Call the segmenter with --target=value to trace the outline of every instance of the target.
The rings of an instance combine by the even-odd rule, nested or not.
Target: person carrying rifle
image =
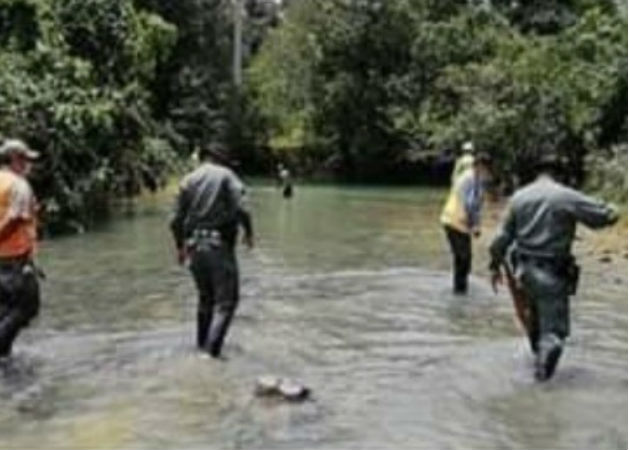
[[[553,376],[564,346],[564,342],[570,331],[569,297],[576,293],[579,274],[579,269],[571,253],[577,222],[592,228],[601,228],[615,223],[618,219],[617,209],[561,184],[555,179],[562,166],[557,157],[543,157],[534,165],[538,176],[534,181],[517,191],[510,200],[503,220],[490,247],[491,284],[496,293],[498,284],[503,282],[502,267],[506,274],[508,285],[514,297],[517,314],[524,325],[529,337],[531,348],[536,357],[535,378],[539,381],[545,381]],[[505,263],[509,252],[509,263]]]

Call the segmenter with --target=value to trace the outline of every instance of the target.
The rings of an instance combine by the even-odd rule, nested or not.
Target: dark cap
[[[491,156],[488,153],[484,152],[480,152],[475,154],[474,159],[474,164],[482,164],[488,166],[491,164],[492,160]]]
[[[221,143],[217,142],[213,142],[204,147],[200,149],[199,154],[200,158],[211,158],[221,163],[226,164],[230,164],[230,159],[228,149]]]
[[[39,159],[40,153],[32,149],[26,145],[23,141],[16,139],[9,139],[4,142],[0,147],[0,157],[7,157],[14,154],[20,155],[30,160],[34,160]]]
[[[561,168],[567,164],[566,159],[554,153],[547,153],[537,158],[533,165],[536,170],[550,170],[548,169],[556,170]]]

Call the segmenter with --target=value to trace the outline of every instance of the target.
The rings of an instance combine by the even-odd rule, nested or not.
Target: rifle
[[[508,289],[512,298],[513,303],[517,318],[524,331],[529,335],[531,328],[531,315],[525,292],[518,284],[509,266],[505,261],[502,265],[505,273]]]

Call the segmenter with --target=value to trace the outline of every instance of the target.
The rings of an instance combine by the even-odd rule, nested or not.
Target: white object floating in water
[[[307,399],[310,394],[310,390],[305,386],[292,380],[272,375],[266,375],[258,378],[256,382],[255,393],[257,396],[264,397],[278,397],[290,401],[302,401]]]

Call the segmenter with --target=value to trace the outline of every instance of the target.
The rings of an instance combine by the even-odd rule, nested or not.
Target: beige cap
[[[4,142],[0,147],[0,156],[8,156],[12,154],[19,154],[30,160],[34,160],[39,158],[40,153],[32,149],[26,145],[23,141],[16,139],[9,139]]]

